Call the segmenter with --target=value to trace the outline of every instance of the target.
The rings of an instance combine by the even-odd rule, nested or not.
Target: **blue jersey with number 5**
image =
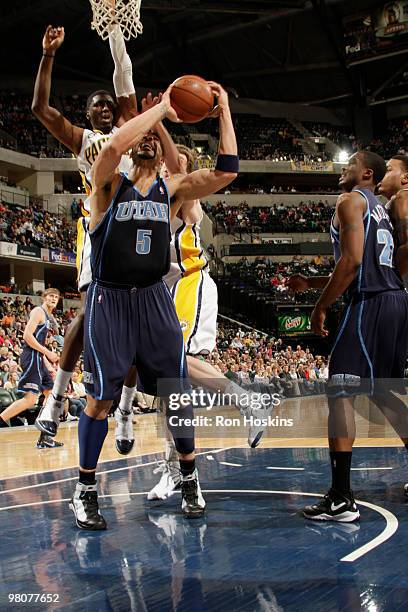
[[[387,291],[405,289],[400,276],[394,266],[394,251],[393,228],[388,212],[374,194],[368,189],[359,188],[352,190],[361,194],[366,202],[366,210],[364,218],[364,249],[362,263],[355,279],[347,290],[347,296],[351,298],[355,293],[377,293]],[[336,264],[341,255],[339,230],[334,226],[332,218],[330,233],[334,251]]]
[[[170,263],[170,241],[171,237],[169,221],[170,211],[170,199],[164,179],[157,178],[146,195],[141,194],[127,177],[122,176],[121,182],[110,206],[98,226],[89,232],[91,240],[91,265],[93,279],[124,286],[146,286],[158,282],[168,272]]]

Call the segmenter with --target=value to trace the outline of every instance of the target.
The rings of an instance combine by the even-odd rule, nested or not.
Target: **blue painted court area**
[[[179,494],[164,502],[147,502],[145,494],[158,478],[153,473],[155,456],[102,464],[100,477],[101,507],[108,524],[107,532],[85,532],[77,529],[67,503],[74,485],[75,471],[69,470],[1,481],[0,497],[1,537],[0,560],[0,609],[14,609],[116,610],[197,612],[202,611],[305,611],[366,610],[370,612],[408,610],[408,509],[402,486],[408,479],[408,463],[405,450],[394,448],[355,448],[353,482],[356,498],[367,504],[360,507],[362,517],[359,524],[322,524],[306,521],[298,514],[302,506],[318,499],[315,495],[326,491],[329,481],[328,453],[326,449],[260,449],[208,450],[198,458],[201,482],[207,503],[207,513],[204,519],[188,521],[181,516]],[[59,595],[59,604],[8,604],[8,593],[46,593]]]

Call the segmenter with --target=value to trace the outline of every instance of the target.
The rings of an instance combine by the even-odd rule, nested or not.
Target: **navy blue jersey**
[[[365,233],[363,259],[358,274],[347,290],[347,295],[350,299],[355,293],[376,293],[404,289],[402,280],[394,266],[394,252],[393,227],[386,209],[372,192],[367,189],[360,188],[352,190],[361,194],[366,201],[366,211],[364,217],[364,229]],[[334,251],[334,256],[336,264],[341,255],[339,230],[334,226],[333,217],[330,228],[330,233]]]
[[[91,244],[91,266],[93,279],[119,286],[137,286],[144,287],[157,282],[168,272],[170,264],[170,199],[165,182],[160,177],[155,180],[146,196],[142,195],[127,177],[123,176],[111,204],[98,226],[90,232]]]
[[[44,312],[45,316],[45,322],[37,325],[36,329],[33,334],[35,338],[40,344],[44,346],[49,330],[53,327],[51,319],[47,312],[45,308],[41,306],[41,308]],[[32,351],[35,350],[26,343],[23,346],[24,349]]]

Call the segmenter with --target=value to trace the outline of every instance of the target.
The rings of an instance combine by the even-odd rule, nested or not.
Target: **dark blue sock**
[[[101,450],[108,431],[108,422],[107,418],[100,420],[89,417],[85,412],[82,412],[79,420],[78,429],[78,434],[80,457],[80,466],[84,469],[93,470],[96,468]]]

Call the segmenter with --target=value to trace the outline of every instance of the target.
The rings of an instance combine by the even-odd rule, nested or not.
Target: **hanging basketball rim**
[[[131,38],[135,38],[143,32],[143,27],[140,18],[140,12],[141,0],[89,0],[92,8],[93,16],[91,24],[91,28],[95,30],[102,39],[106,40],[112,27],[117,24],[120,25],[125,41]]]

